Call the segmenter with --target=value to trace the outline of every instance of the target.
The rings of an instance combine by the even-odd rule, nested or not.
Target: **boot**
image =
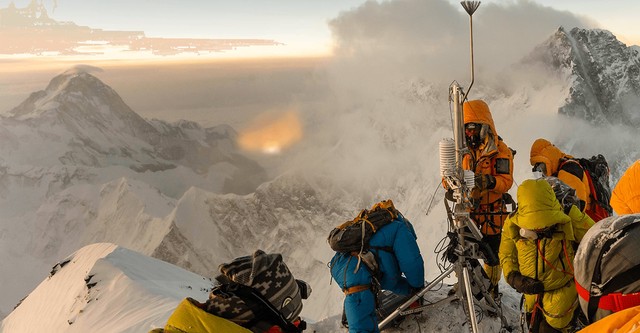
[[[451,288],[446,295],[451,296],[456,294],[458,289],[458,282],[457,282],[453,284]]]

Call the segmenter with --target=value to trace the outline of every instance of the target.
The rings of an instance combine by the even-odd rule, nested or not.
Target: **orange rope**
[[[546,259],[540,248],[539,243],[538,241],[536,245],[538,252],[542,258],[544,262],[554,270],[561,272],[573,277],[573,267],[572,269],[570,262],[569,264],[571,268],[572,272],[567,272],[567,271],[560,269],[557,268]],[[565,246],[563,246],[565,249],[565,255],[566,253],[566,243]]]
[[[537,296],[536,294],[536,299],[533,310],[532,311],[532,315],[529,324],[529,332],[532,332],[533,325],[535,320],[536,313],[539,308],[541,309],[539,305],[539,301],[540,295],[539,293]]]

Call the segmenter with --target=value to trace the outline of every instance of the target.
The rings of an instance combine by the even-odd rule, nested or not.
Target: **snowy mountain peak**
[[[236,134],[229,126],[223,125],[205,129],[195,122],[183,121],[173,124],[158,120],[146,120],[133,111],[123,100],[115,90],[90,73],[101,70],[93,66],[78,65],[53,78],[45,89],[31,94],[25,101],[15,108],[4,118],[9,138],[13,138],[24,147],[18,147],[14,144],[4,144],[8,150],[23,152],[22,164],[33,164],[100,167],[123,166],[139,173],[177,169],[185,167],[200,175],[209,175],[203,186],[208,189],[218,188],[225,192],[250,193],[264,180],[266,173],[258,164],[239,154],[234,142]],[[43,148],[42,141],[51,143]]]
[[[71,126],[75,125],[90,126],[99,126],[106,127],[108,123],[115,130],[133,134],[137,132],[148,132],[153,128],[142,118],[129,108],[119,95],[110,87],[88,72],[91,68],[77,66],[53,78],[48,85],[45,90],[32,93],[28,99],[9,112],[12,118],[21,120],[42,118],[53,119]]]
[[[608,123],[636,125],[640,124],[640,117],[637,111],[637,106],[640,101],[640,56],[636,48],[627,46],[621,42],[610,31],[599,29],[585,29],[575,28],[568,30],[561,26],[554,34],[532,52],[525,62],[541,62],[558,72],[564,72],[569,75],[570,83],[570,89],[564,105],[558,110],[562,114],[582,118],[594,124],[599,125]]]

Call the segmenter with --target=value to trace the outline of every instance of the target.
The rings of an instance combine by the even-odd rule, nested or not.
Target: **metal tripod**
[[[457,298],[463,306],[469,324],[470,332],[478,333],[478,324],[475,311],[475,305],[488,312],[500,317],[504,329],[511,331],[500,307],[487,290],[486,278],[479,273],[477,259],[486,260],[479,248],[480,241],[482,236],[474,222],[469,218],[469,214],[465,211],[460,211],[460,205],[454,205],[454,213],[445,202],[451,227],[456,231],[456,236],[449,245],[450,260],[453,259],[452,265],[450,266],[420,291],[407,300],[388,316],[378,324],[379,329],[385,327],[406,310],[412,304],[421,298],[454,272],[458,278],[458,287],[456,293]],[[478,289],[486,302],[476,302],[472,289],[472,285]]]

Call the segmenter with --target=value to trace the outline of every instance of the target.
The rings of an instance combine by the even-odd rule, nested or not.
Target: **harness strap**
[[[512,198],[507,192],[501,197],[490,203],[478,203],[474,204],[474,208],[471,213],[471,217],[478,225],[481,229],[486,227],[488,232],[490,230],[495,234],[500,234],[504,220],[510,213],[507,209],[508,204],[512,204],[512,210],[515,210],[515,203]]]
[[[368,290],[371,288],[371,285],[357,285],[350,287],[342,289],[345,295],[345,296],[363,291]]]
[[[591,281],[591,285],[589,287],[589,296],[587,308],[587,318],[589,321],[593,321],[601,298],[606,297],[603,294],[604,288],[600,285],[602,282],[602,278],[601,265],[603,257],[603,253],[609,251],[613,244],[620,240],[621,238],[626,236],[631,228],[636,226],[635,222],[634,224],[630,224],[624,227],[609,238],[607,240],[602,246],[599,253],[598,253]],[[613,281],[609,281],[606,283],[607,291],[616,290],[611,287],[615,284],[618,288],[620,283],[620,282],[609,284]],[[620,280],[631,277],[631,274],[620,274]],[[628,270],[634,272],[634,274],[638,274],[638,265]]]
[[[573,311],[577,308],[578,304],[578,300],[576,299],[568,309],[564,312],[560,314],[552,314],[545,310],[542,305],[537,302],[534,307],[538,309],[546,316],[552,318],[561,318]]]
[[[598,308],[609,311],[616,312],[635,306],[640,305],[640,291],[635,293],[626,294],[620,293],[611,293],[600,297],[598,303]],[[590,297],[589,291],[582,286],[576,281],[576,287],[578,294],[581,298],[589,303]]]
[[[563,269],[558,268],[553,265],[544,255],[539,245],[540,241],[538,238],[536,245],[537,249],[537,251],[543,260],[550,268],[554,270],[565,274],[573,277],[574,276],[573,272],[568,272]],[[563,245],[565,253],[566,254],[568,260],[568,255],[566,252],[566,245]],[[543,271],[544,269],[544,264],[543,266]],[[571,265],[570,268],[572,268]],[[563,242],[564,244],[564,239]]]
[[[532,333],[533,331],[534,325],[539,318],[537,318],[537,312],[538,309],[542,309],[542,306],[540,306],[541,301],[540,300],[540,294],[538,294],[537,296],[536,294],[536,299],[534,305],[534,309],[533,307],[532,313],[529,324],[529,331],[527,332]],[[523,298],[524,300],[524,296],[523,294]]]

